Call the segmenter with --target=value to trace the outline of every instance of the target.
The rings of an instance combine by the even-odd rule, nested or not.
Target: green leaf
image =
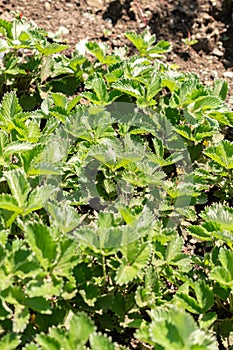
[[[141,53],[145,52],[148,47],[149,46],[155,43],[156,37],[155,35],[151,35],[149,32],[149,31],[142,33],[144,34],[139,35],[132,31],[128,31],[130,32],[125,33],[126,38],[131,41],[138,50]]]
[[[226,206],[228,205],[224,205],[221,203],[215,203],[208,207],[199,215],[205,220],[210,221],[217,224],[216,229],[218,230],[221,228],[223,230],[233,231],[233,208]]]
[[[192,234],[191,235],[205,241],[212,241],[211,232],[207,232],[209,231],[204,228],[204,227],[197,225],[190,225],[192,226],[188,227],[188,231]]]
[[[52,44],[47,43],[44,47],[44,45],[42,46],[38,41],[35,45],[36,49],[44,56],[50,56],[56,53],[58,53],[65,50],[69,48],[69,45],[65,45],[56,43],[50,43]]]
[[[125,35],[134,45],[138,50],[142,56],[147,56],[151,58],[157,58],[162,56],[160,55],[166,52],[170,49],[170,44],[166,41],[161,41],[155,45],[156,37],[154,34],[150,34],[149,30],[145,30],[144,32],[140,34],[136,34],[136,33],[131,31],[126,33]]]
[[[161,78],[157,71],[150,77],[149,83],[147,87],[147,99],[150,100],[156,96],[161,89]]]
[[[29,184],[23,171],[19,169],[15,169],[17,170],[13,170],[5,172],[4,171],[4,176],[6,179],[11,191],[13,197],[17,202],[19,208],[23,208],[26,204],[27,198],[29,193],[31,189]]]
[[[35,254],[37,259],[43,268],[45,270],[49,269],[52,265],[55,259],[57,250],[56,244],[53,240],[50,233],[49,229],[44,225],[37,223],[31,223],[25,226],[25,234],[27,238],[29,244],[32,250]]]
[[[182,306],[190,312],[194,314],[198,314],[198,315],[202,313],[202,310],[196,299],[187,294],[183,292],[177,292],[176,295],[176,299],[179,299],[181,302]]]
[[[100,44],[93,42],[87,42],[86,45],[86,47],[90,53],[91,52],[100,62],[103,62],[105,58],[106,50],[106,46],[103,44],[102,43]]]
[[[79,344],[81,345],[86,343],[90,335],[95,329],[93,322],[86,314],[82,313],[78,313],[78,314],[73,316],[70,321],[66,323],[66,325],[70,333],[70,337],[72,340],[72,337],[75,345],[75,339],[77,339]]]
[[[85,83],[87,89],[93,89],[95,93],[97,100],[100,101],[107,102],[107,88],[105,82],[103,78],[104,77],[99,74],[95,74],[94,79],[93,77],[90,81],[86,81],[86,85]],[[85,92],[83,95],[85,96]]]
[[[199,320],[198,319],[201,328],[204,329],[209,329],[213,323],[217,320],[217,314],[214,312],[208,312],[208,313],[200,315]]]
[[[125,93],[136,98],[138,98],[142,97],[144,92],[143,88],[141,84],[132,79],[123,78],[112,84],[112,87],[118,90],[123,93]]]
[[[170,43],[164,40],[160,40],[155,46],[156,47],[149,48],[147,51],[147,55],[153,58],[155,58],[161,56],[161,54],[163,54],[169,51],[171,47]]]
[[[6,147],[5,148],[5,154],[15,154],[13,153],[19,154],[32,150],[35,146],[34,144],[28,143],[12,142]]]
[[[46,206],[47,201],[50,199],[54,192],[54,187],[50,186],[39,186],[41,187],[37,187],[33,190],[31,192],[28,198],[27,205],[24,210],[24,215],[28,215],[30,213],[34,211],[36,211]]]
[[[233,253],[227,249],[221,247],[219,253],[218,257],[221,264],[221,266],[217,266],[212,269],[210,273],[210,279],[211,279],[217,282],[221,285],[223,286],[227,286],[233,288]]]
[[[8,39],[13,39],[12,30],[13,24],[11,22],[4,19],[0,18],[0,33],[2,33],[5,37],[6,35]]]
[[[220,142],[215,146],[211,146],[207,148],[203,152],[206,156],[210,158],[222,166],[227,169],[233,169],[233,143],[227,140],[224,140]]]
[[[220,248],[219,255],[219,259],[223,267],[231,273],[232,278],[233,280],[233,253],[230,251],[226,249],[222,248]]]
[[[213,91],[216,96],[220,98],[224,101],[226,99],[228,91],[228,83],[222,79],[216,79],[214,83],[214,87]]]
[[[66,239],[61,241],[60,240],[60,244],[57,248],[58,252],[57,256],[56,263],[53,269],[53,273],[58,276],[63,276],[67,278],[68,279],[72,277],[72,271],[74,266],[77,265],[77,260],[79,260],[79,256],[77,253],[77,247],[78,243],[77,240],[70,239]]]
[[[30,298],[27,298],[24,302],[25,305],[30,309],[37,312],[44,314],[51,314],[51,306],[50,301],[49,301],[42,297],[34,297]]]
[[[0,194],[0,208],[15,212],[16,213],[21,214],[23,211],[23,209],[18,206],[18,203],[16,199],[10,195],[6,194]]]
[[[29,321],[30,315],[28,308],[22,305],[18,304],[14,306],[15,307],[13,319],[13,331],[16,333],[20,333],[24,331],[27,326]]]
[[[42,297],[47,299],[45,300],[48,300],[52,298],[60,296],[63,285],[62,287],[62,283],[63,284],[61,280],[54,277],[54,275],[50,276],[46,279],[44,275],[38,275],[36,279],[32,279],[29,283],[28,281],[25,292],[31,297],[35,298]]]
[[[181,301],[181,305],[185,308],[190,312],[196,314],[203,314],[207,312],[213,305],[214,303],[214,299],[213,292],[210,288],[205,282],[201,281],[196,281],[192,287],[193,288],[195,292],[196,298],[187,294],[189,293],[189,289],[185,290],[186,285],[185,284],[180,287],[180,291],[177,292],[175,298]]]
[[[94,350],[98,349],[105,350],[115,350],[115,348],[113,344],[111,342],[106,336],[99,334],[91,334],[90,337],[90,341],[91,349]]]
[[[22,110],[15,92],[8,92],[10,93],[5,93],[2,100],[0,112],[0,120],[4,121],[4,122],[8,123],[12,122],[13,118],[15,117],[17,113],[21,112]],[[10,128],[10,124],[6,124],[9,125]]]
[[[222,106],[222,102],[219,98],[211,96],[201,96],[201,97],[197,99],[198,100],[194,103],[193,110],[194,111],[201,110],[203,111],[208,110],[217,109],[217,108]]]
[[[217,266],[212,269],[209,276],[210,279],[217,282],[221,285],[223,286],[227,286],[231,288],[233,288],[233,279],[231,273],[227,270],[221,266]]]
[[[68,112],[70,112],[78,103],[81,99],[81,96],[77,96],[72,99],[73,100],[68,101],[66,107]]]
[[[0,164],[3,165],[4,165],[4,157],[5,149],[7,146],[9,141],[8,140],[8,136],[7,132],[3,131],[5,130],[0,130]]]
[[[14,333],[11,332],[3,336],[0,340],[0,346],[1,350],[15,350],[20,343],[20,337]]]
[[[170,307],[157,308],[149,313],[152,318],[152,322],[149,326],[149,333],[154,345],[158,344],[162,346],[164,350],[178,350],[183,349],[188,350],[192,350],[196,349],[201,350],[217,350],[218,348],[217,342],[213,336],[209,333],[203,331],[197,328],[197,325],[191,315],[187,313],[183,310],[175,307],[171,305]]]
[[[41,155],[43,150],[43,146],[39,144],[35,145],[33,145],[32,149],[30,149],[20,154],[21,159],[23,164],[23,168],[26,174],[30,173],[29,172],[30,167],[34,164],[38,163],[40,160]]]
[[[31,166],[29,170],[28,168],[28,175],[38,175],[42,176],[41,178],[41,182],[43,182],[43,179],[48,179],[47,176],[52,175],[61,175],[61,166],[57,165],[57,161],[55,164],[50,162],[39,162],[36,164],[35,165],[32,158],[32,163],[29,165]],[[60,156],[58,151],[58,154],[56,155]],[[44,159],[44,156],[43,157]]]
[[[47,335],[43,334],[38,334],[36,338],[36,340],[37,344],[36,349],[38,349],[38,344],[42,349],[45,350],[59,350],[61,348],[61,344],[55,339],[52,338]]]
[[[149,288],[145,288],[141,286],[138,286],[138,287],[135,294],[135,300],[137,304],[140,308],[143,308],[151,305],[152,301],[153,300],[151,300],[154,295],[152,292],[153,291]]]
[[[131,281],[139,275],[148,263],[151,253],[151,249],[150,245],[146,244],[139,244],[138,241],[131,243],[124,247],[122,247],[123,258],[121,264],[117,270],[116,277],[115,279],[117,284],[121,285],[129,283]]]
[[[52,93],[51,95],[54,102],[56,106],[60,107],[65,109],[68,101],[67,102],[67,98],[64,94],[60,93]]]
[[[213,110],[208,113],[208,117],[212,118],[220,123],[224,125],[231,126],[232,128],[233,124],[233,112],[229,111],[217,111]]]
[[[65,234],[73,230],[79,226],[80,224],[80,215],[71,207],[67,205],[63,206],[59,206],[55,204],[49,203],[47,205],[47,209],[51,216],[56,226]]]
[[[178,236],[174,238],[168,243],[166,251],[166,255],[165,256],[167,261],[170,262],[176,261],[177,257],[179,257],[184,244],[183,239],[180,237]]]

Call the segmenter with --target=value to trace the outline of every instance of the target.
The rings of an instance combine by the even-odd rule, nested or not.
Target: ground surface
[[[197,72],[204,83],[212,84],[214,79],[223,78],[229,82],[229,97],[233,95],[233,27],[231,3],[227,9],[223,0],[130,0],[23,0],[0,0],[0,16],[7,19],[12,18],[11,11],[21,12],[28,19],[33,19],[38,25],[49,31],[55,32],[61,27],[66,27],[66,33],[63,38],[73,47],[80,39],[103,40],[111,46],[130,45],[124,37],[124,32],[129,30],[142,31],[147,25],[156,36],[158,40],[165,39],[172,43],[173,49],[169,55],[168,60],[178,64],[181,70]],[[196,45],[190,46],[182,42],[188,37],[199,40]]]

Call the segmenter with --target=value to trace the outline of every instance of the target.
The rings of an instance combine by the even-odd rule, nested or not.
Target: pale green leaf
[[[93,321],[85,314],[84,313],[80,313],[76,315],[74,315],[69,320],[68,317],[65,325],[68,331],[68,336],[72,345],[76,348],[77,344],[80,346],[80,350],[86,343],[91,334],[94,332],[95,328]]]
[[[94,350],[98,349],[105,350],[115,350],[115,348],[114,346],[109,339],[105,336],[100,334],[95,334],[95,333],[90,335],[90,341],[91,349]]]
[[[123,78],[112,84],[112,87],[118,90],[123,93],[125,93],[131,96],[138,98],[142,97],[145,92],[144,89],[141,84],[131,79]]]
[[[230,272],[232,278],[233,280],[233,253],[227,249],[221,247],[219,253],[219,259],[222,265],[226,270]]]
[[[103,78],[104,77],[99,74],[96,74],[90,81],[86,81],[86,83],[85,85],[87,89],[93,89],[96,97],[98,101],[106,102],[108,101],[107,92],[107,88],[105,82]],[[86,95],[84,94],[83,94],[84,96]]]
[[[4,171],[4,176],[6,179],[11,191],[13,197],[17,202],[18,206],[21,208],[25,206],[26,204],[27,198],[29,193],[31,189],[26,177],[25,173],[21,170],[19,169],[15,169],[17,170],[13,170],[5,172]]]
[[[217,316],[216,312],[208,312],[208,313],[200,315],[199,320],[198,319],[201,328],[204,329],[209,329],[213,323],[217,320]]]
[[[5,147],[5,154],[11,154],[18,153],[18,154],[32,150],[35,146],[34,144],[26,143],[15,142],[11,142],[8,146]]]
[[[216,109],[222,106],[222,100],[216,97],[212,96],[203,96],[199,98],[198,98],[194,105],[193,109],[194,111],[199,110],[203,110],[203,111],[207,110],[211,110]]]
[[[207,148],[203,152],[206,156],[210,158],[222,166],[227,169],[233,169],[233,143],[227,140],[224,140],[220,142],[215,146],[211,146]]]
[[[13,331],[16,333],[20,333],[24,331],[27,326],[29,321],[30,315],[28,308],[20,304],[16,304],[15,307],[13,318]]]
[[[65,278],[69,279],[72,275],[72,271],[74,266],[77,265],[77,260],[79,260],[79,256],[77,253],[77,249],[78,240],[66,239],[62,241],[61,241],[59,246],[57,248],[58,252],[55,266],[54,267],[53,272],[55,275],[67,277]]]
[[[38,41],[35,45],[36,49],[44,56],[50,56],[56,53],[58,53],[65,50],[69,48],[69,45],[65,45],[56,43],[49,43],[45,46],[42,46]]]
[[[156,96],[161,89],[161,78],[157,71],[156,73],[155,71],[150,79],[149,83],[147,87],[147,99],[150,100]]]
[[[116,283],[120,285],[127,284],[139,275],[148,263],[151,253],[151,249],[150,245],[146,244],[139,244],[137,240],[136,242],[131,243],[124,247],[122,247],[122,251],[124,258],[121,264],[117,270],[116,277]]]
[[[228,91],[228,83],[222,79],[216,79],[214,83],[214,87],[213,91],[216,96],[221,98],[224,101],[226,99]]]
[[[233,288],[233,278],[231,273],[223,267],[221,266],[217,266],[212,269],[210,273],[209,278],[214,281],[219,283],[220,285],[227,286],[231,288]]]
[[[68,233],[76,228],[80,225],[80,214],[73,208],[67,205],[59,205],[61,206],[49,202],[47,205],[47,209],[52,218],[52,220],[57,227],[64,233]]]
[[[31,175],[40,175],[41,177],[41,184],[47,177],[45,176],[54,175],[61,175],[61,166],[58,165],[50,162],[39,162],[35,164],[34,165],[32,161],[32,164],[30,164],[30,168],[28,170],[28,174]]]
[[[32,212],[40,209],[44,207],[55,191],[53,186],[40,186],[40,187],[36,187],[30,194],[28,198],[27,205],[24,211],[24,215],[27,215]]]
[[[12,333],[8,333],[1,338],[0,341],[0,346],[1,350],[13,350],[17,349],[17,348],[21,341],[20,342],[20,337],[14,333],[10,332]]]
[[[103,62],[105,57],[106,51],[106,45],[105,45],[102,43],[99,44],[94,42],[87,42],[86,45],[85,45],[89,52],[90,52],[101,62]]]
[[[174,238],[168,243],[166,251],[166,255],[165,256],[167,261],[170,262],[176,261],[177,257],[179,257],[183,247],[184,243],[182,238],[178,236]]]
[[[57,251],[56,243],[53,240],[50,232],[48,228],[44,225],[36,223],[31,223],[25,226],[25,234],[27,238],[29,244],[32,250],[35,254],[37,259],[43,268],[46,270],[52,265],[55,259]]]
[[[64,94],[60,93],[52,93],[51,95],[54,102],[56,106],[61,107],[65,109],[66,107],[67,102],[67,98]]]
[[[217,111],[213,110],[208,113],[208,117],[212,118],[216,120],[220,123],[224,125],[231,126],[232,128],[233,124],[233,112],[229,111]]]
[[[22,111],[22,107],[20,105],[17,97],[15,92],[8,92],[10,93],[5,93],[2,100],[0,114],[0,119],[5,120],[6,124],[7,122],[8,121],[12,121],[16,114]]]
[[[18,203],[16,199],[10,195],[6,194],[0,194],[0,208],[15,212],[16,213],[21,214],[23,211],[23,209],[19,207]]]
[[[177,292],[175,298],[181,301],[183,307],[189,311],[190,312],[194,314],[198,314],[198,315],[202,313],[202,309],[200,305],[199,305],[197,300],[189,295],[183,292]]]
[[[209,286],[208,284],[207,284],[203,281],[197,281],[194,286],[196,297],[199,305],[202,310],[202,313],[205,313],[213,306],[214,302],[214,297],[213,292]]]
[[[201,217],[207,221],[210,221],[220,226],[215,228],[224,230],[233,231],[233,208],[227,206],[220,203],[215,203],[209,207],[206,208],[200,215]]]
[[[151,311],[150,314],[152,317],[152,322],[149,326],[149,333],[154,345],[157,344],[161,345],[165,350],[177,350],[184,349],[191,350],[195,349],[202,350],[217,350],[218,348],[217,341],[211,334],[198,329],[197,325],[191,315],[187,313],[184,310],[171,306],[164,312],[157,312],[156,313],[157,309]]]
[[[41,333],[37,335],[36,340],[37,344],[36,349],[38,349],[38,345],[44,350],[60,350],[61,348],[61,342],[60,344],[57,340],[50,337],[49,336],[42,333]]]

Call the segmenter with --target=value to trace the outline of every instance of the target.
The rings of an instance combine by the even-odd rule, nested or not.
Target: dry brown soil
[[[61,27],[66,28],[66,33],[62,38],[73,47],[79,40],[86,38],[97,41],[101,40],[112,46],[130,45],[124,35],[125,31],[132,30],[140,32],[148,26],[152,33],[156,34],[158,40],[163,39],[168,40],[174,48],[168,56],[168,60],[178,64],[181,70],[190,71],[198,73],[205,84],[213,84],[213,80],[217,78],[223,78],[229,82],[229,97],[233,95],[233,39],[232,2],[225,0],[132,0],[26,0],[0,0],[0,16],[8,20],[12,18],[12,11],[21,12],[27,19],[34,20],[36,24],[51,32],[55,32]],[[194,46],[186,45],[182,40],[189,38],[199,40]],[[230,3],[229,8],[224,4]]]

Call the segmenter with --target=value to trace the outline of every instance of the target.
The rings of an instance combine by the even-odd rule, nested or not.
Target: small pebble
[[[212,54],[218,57],[221,57],[225,54],[221,51],[216,47],[215,47],[212,52]]]
[[[226,78],[233,78],[233,71],[227,71],[223,73],[223,76]]]
[[[103,20],[106,22],[112,25],[112,19],[109,17],[107,17]]]
[[[51,4],[49,2],[45,2],[44,7],[46,11],[50,11],[51,9]]]
[[[217,79],[218,78],[218,74],[216,70],[213,70],[210,75],[211,78],[213,79]]]

